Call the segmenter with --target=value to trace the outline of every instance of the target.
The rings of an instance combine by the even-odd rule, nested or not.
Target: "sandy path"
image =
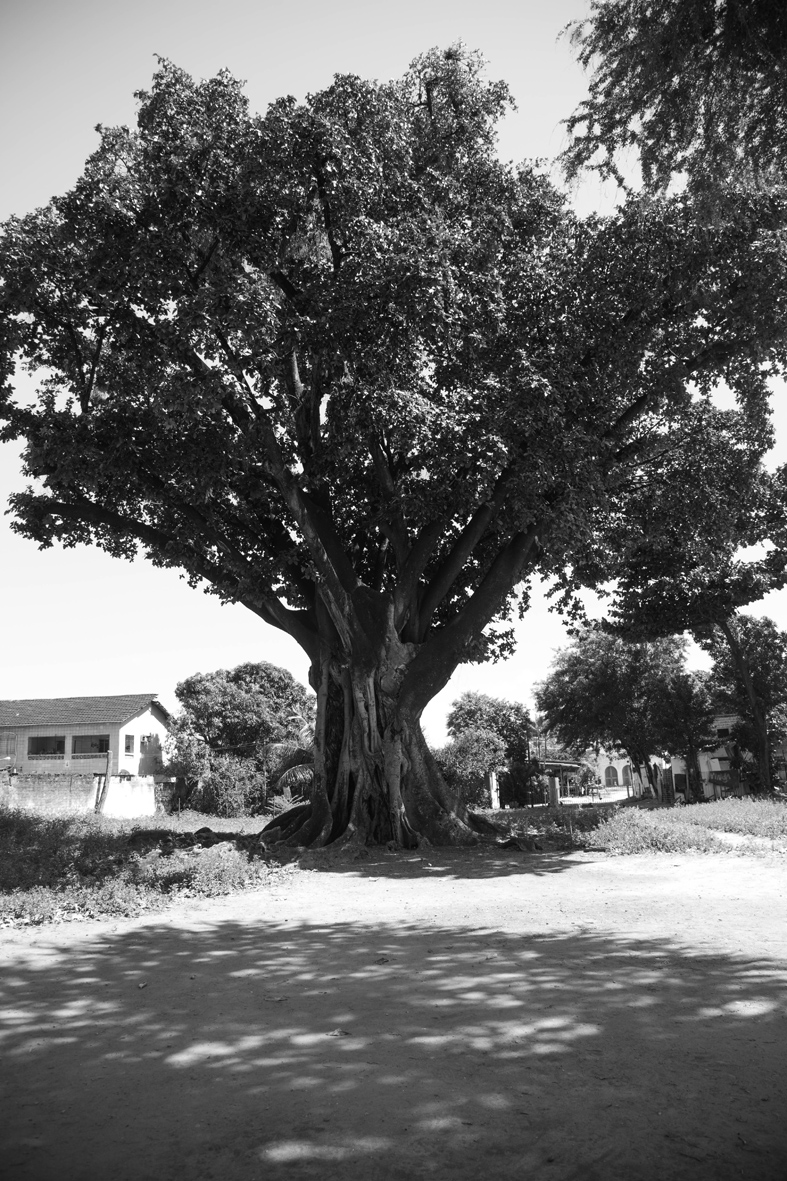
[[[79,924],[2,936],[0,1175],[10,1181],[191,1181],[411,1179],[548,1178],[557,1181],[787,1179],[787,867],[783,862],[732,856],[625,858],[473,852],[378,856],[326,872],[297,872],[286,886],[131,921]]]

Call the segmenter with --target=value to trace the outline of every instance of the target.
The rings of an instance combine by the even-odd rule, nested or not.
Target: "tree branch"
[[[523,575],[524,567],[531,550],[537,544],[538,526],[534,522],[527,531],[517,533],[498,554],[480,584],[455,618],[442,628],[429,640],[425,642],[408,668],[401,690],[402,707],[419,715],[427,703],[447,682],[461,658],[462,652],[471,638],[480,632],[498,613],[507,596]]]
[[[217,587],[233,584],[238,591],[237,600],[272,626],[293,636],[310,656],[317,651],[319,640],[309,611],[295,611],[287,607],[273,594],[251,596],[240,592],[240,578],[212,561],[191,546],[179,545],[188,555],[188,564],[185,569]],[[114,511],[106,509],[85,498],[69,503],[38,498],[35,506],[47,515],[82,524],[104,526],[121,535],[134,538],[153,550],[165,553],[172,540],[171,534],[138,520],[132,520]]]
[[[496,515],[504,500],[505,489],[510,478],[510,469],[506,469],[498,478],[490,498],[478,507],[435,574],[421,597],[419,612],[422,634],[428,627],[432,616],[437,607],[449,591],[475,547]]]

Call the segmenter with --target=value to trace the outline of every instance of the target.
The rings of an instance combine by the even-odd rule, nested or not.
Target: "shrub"
[[[221,817],[231,818],[249,815],[254,804],[264,792],[264,781],[254,762],[231,755],[214,755],[211,760],[210,767],[191,796],[191,804],[200,810]]]
[[[74,918],[132,916],[161,905],[166,899],[184,896],[213,896],[260,885],[283,870],[272,866],[226,840],[207,848],[161,850],[160,841],[168,831],[192,832],[205,824],[206,817],[198,813],[155,819],[155,828],[94,815],[45,817],[26,811],[0,808],[0,925],[40,924]],[[263,821],[247,821],[232,826],[241,829],[259,830]],[[229,828],[227,821],[211,822],[216,829]]]

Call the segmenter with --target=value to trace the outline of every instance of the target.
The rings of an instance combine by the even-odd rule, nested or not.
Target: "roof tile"
[[[0,700],[0,727],[36,725],[83,724],[103,723],[122,724],[144,711],[153,703],[168,717],[168,712],[156,699],[155,693],[108,696],[80,697],[53,699]]]

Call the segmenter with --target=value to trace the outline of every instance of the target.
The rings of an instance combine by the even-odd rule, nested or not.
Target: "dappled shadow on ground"
[[[773,962],[696,953],[665,941],[585,935],[510,935],[492,930],[337,922],[331,925],[225,922],[179,929],[163,921],[82,939],[67,950],[53,945],[45,961],[21,954],[4,976],[0,1049],[5,1064],[0,1151],[9,1178],[40,1181],[117,1179],[290,1178],[543,1178],[607,1181],[611,1178],[784,1178],[787,1173],[784,1082],[787,970]]]
[[[580,849],[557,851],[530,852],[517,849],[499,849],[490,841],[471,847],[432,847],[410,851],[389,852],[383,847],[341,848],[334,853],[330,846],[324,850],[308,851],[300,857],[303,868],[327,873],[350,874],[396,879],[417,877],[451,879],[496,879],[513,876],[539,876],[563,873],[581,864],[588,858],[599,854],[586,854]],[[584,855],[572,858],[568,854],[572,852]]]

